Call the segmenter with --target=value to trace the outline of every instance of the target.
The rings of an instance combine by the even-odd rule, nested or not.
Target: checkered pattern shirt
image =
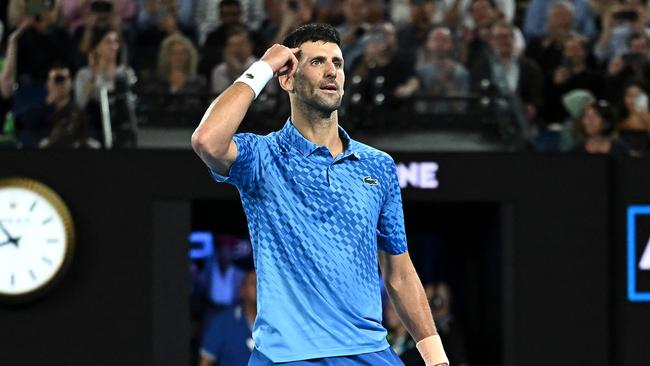
[[[239,153],[227,176],[211,171],[215,180],[232,184],[239,190],[250,233],[258,279],[258,315],[252,332],[257,349],[274,362],[281,362],[375,352],[387,348],[386,331],[381,324],[382,316],[377,249],[396,255],[407,251],[401,197],[394,161],[388,154],[353,140],[339,126],[339,133],[346,150],[333,159],[326,146],[319,146],[304,138],[289,119],[282,129],[265,136],[244,133],[233,136]]]

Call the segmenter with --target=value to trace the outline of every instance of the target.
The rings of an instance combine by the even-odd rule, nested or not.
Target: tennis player
[[[333,27],[323,24],[308,24],[297,29],[287,36],[282,45],[275,44],[211,104],[192,137],[192,147],[209,168],[214,180],[234,185],[239,191],[248,222],[258,280],[258,313],[253,330],[254,348],[248,366],[263,366],[281,363],[288,366],[319,365],[404,365],[386,342],[386,331],[383,326],[378,263],[390,298],[428,366],[449,365],[435,326],[425,294],[407,251],[401,196],[394,161],[385,153],[351,139],[339,125],[337,111],[341,104],[345,77],[339,35]],[[283,128],[266,136],[236,132],[251,103],[275,75],[290,99],[291,113]]]

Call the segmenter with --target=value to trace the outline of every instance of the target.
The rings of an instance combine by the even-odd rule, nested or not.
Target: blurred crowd
[[[512,148],[548,152],[567,151],[643,157],[650,151],[650,114],[647,101],[650,84],[650,4],[643,0],[146,0],[10,0],[0,11],[3,56],[0,65],[0,142],[2,146],[32,148],[59,147],[99,148],[136,146],[138,125],[195,126],[212,98],[224,90],[273,43],[280,43],[286,34],[298,26],[313,21],[333,23],[341,34],[347,86],[340,118],[345,128],[384,131],[418,126],[437,127],[437,121],[479,121],[475,128],[489,127]],[[272,81],[253,105],[250,115],[256,123],[277,125],[288,113],[287,98]]]

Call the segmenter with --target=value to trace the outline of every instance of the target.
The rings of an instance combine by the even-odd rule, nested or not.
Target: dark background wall
[[[0,177],[21,176],[36,178],[56,190],[68,204],[76,221],[78,247],[69,273],[55,289],[37,302],[16,306],[0,304],[0,364],[5,365],[184,365],[188,359],[187,247],[179,244],[189,230],[190,202],[195,199],[238,200],[235,189],[212,183],[200,161],[190,152],[134,151],[94,152],[14,152],[0,153]],[[438,179],[441,185],[437,190],[403,189],[404,202],[499,202],[503,236],[501,265],[503,293],[499,306],[502,327],[493,331],[502,341],[502,365],[545,365],[551,362],[564,365],[644,365],[649,357],[643,324],[650,324],[650,303],[630,304],[625,299],[624,265],[625,261],[624,213],[627,202],[650,203],[648,161],[611,161],[605,158],[568,156],[430,154],[392,154],[398,162],[434,161],[439,164]]]

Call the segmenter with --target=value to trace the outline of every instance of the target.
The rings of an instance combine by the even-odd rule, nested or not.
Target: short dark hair
[[[340,47],[340,36],[337,30],[332,25],[321,23],[310,23],[299,27],[289,34],[283,41],[283,45],[289,48],[296,48],[306,42],[313,42],[320,41],[334,43]]]
[[[221,9],[226,6],[235,6],[241,9],[241,3],[237,0],[221,0],[219,4],[219,9]]]

